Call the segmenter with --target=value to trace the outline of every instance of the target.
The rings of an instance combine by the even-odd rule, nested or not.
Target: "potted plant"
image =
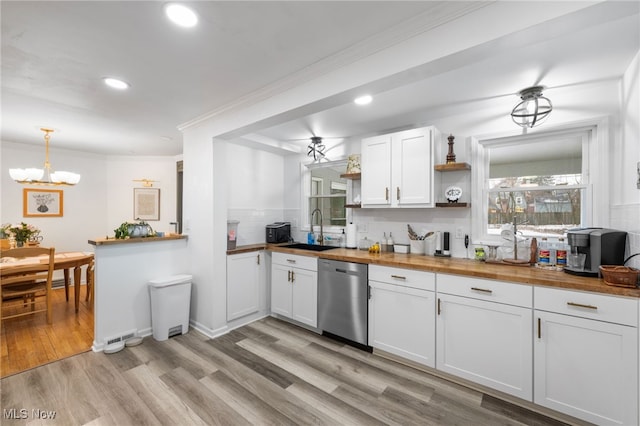
[[[116,239],[138,238],[143,237],[151,237],[156,235],[152,228],[149,224],[143,221],[139,221],[138,223],[124,222],[117,228],[114,230]]]

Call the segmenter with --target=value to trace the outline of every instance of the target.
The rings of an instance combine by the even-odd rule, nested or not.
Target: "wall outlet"
[[[455,238],[458,239],[462,239],[464,238],[464,234],[463,229],[462,227],[457,227],[455,231]]]

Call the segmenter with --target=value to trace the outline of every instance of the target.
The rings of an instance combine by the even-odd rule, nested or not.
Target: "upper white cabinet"
[[[317,328],[317,257],[293,255],[282,253],[273,253],[272,260],[271,305],[271,312]]]
[[[264,292],[265,284],[265,272],[264,251],[255,251],[251,252],[231,255],[227,256],[227,320],[231,321],[257,312],[261,309],[266,309],[266,301],[263,294],[261,298],[261,292]]]
[[[431,126],[363,139],[361,152],[362,186],[362,207],[384,208],[389,207],[434,207],[434,178],[433,157],[434,143],[441,137],[436,128]]]
[[[534,359],[535,383],[534,402],[539,404],[600,425],[638,425],[638,299],[617,297],[590,293],[546,288],[535,288],[534,293]]]

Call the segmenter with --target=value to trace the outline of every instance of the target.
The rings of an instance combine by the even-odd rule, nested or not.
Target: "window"
[[[334,161],[336,162],[317,163],[306,165],[306,178],[303,183],[305,190],[305,199],[308,200],[306,208],[302,209],[303,219],[302,223],[306,225],[305,228],[308,229],[310,224],[311,214],[314,210],[319,209],[321,214],[313,214],[313,225],[319,225],[321,217],[323,226],[329,231],[331,226],[339,227],[341,229],[345,227],[347,221],[346,214],[347,180],[339,177],[346,169],[346,161]],[[336,229],[335,232],[341,232]]]
[[[594,169],[599,169],[600,179],[606,176],[606,158],[598,159],[607,152],[602,145],[606,145],[602,135],[598,136],[598,126],[591,126],[483,140],[471,139],[476,161],[472,197],[472,222],[474,243],[496,242],[503,225],[517,220],[519,230],[526,236],[543,237],[560,237],[569,229],[584,226],[594,226],[594,218],[605,218],[609,200],[603,201],[604,205],[592,202],[596,194],[605,195],[606,182],[599,182],[594,189],[593,183]]]

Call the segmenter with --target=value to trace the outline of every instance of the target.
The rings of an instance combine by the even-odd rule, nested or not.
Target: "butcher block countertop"
[[[439,257],[420,255],[388,253],[371,254],[364,250],[338,248],[321,252],[287,248],[269,244],[261,246],[274,252],[289,253],[298,255],[313,256],[326,259],[412,269],[480,278],[484,278],[519,283],[594,292],[620,296],[640,297],[640,289],[609,286],[600,278],[580,277],[560,271],[545,270],[535,267],[528,267],[486,263],[468,259]]]

